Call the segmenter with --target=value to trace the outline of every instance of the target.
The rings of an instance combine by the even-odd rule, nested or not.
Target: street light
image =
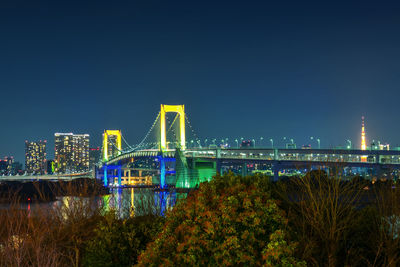
[[[260,137],[260,147],[262,147],[262,140],[265,138],[261,137]]]
[[[254,147],[256,147],[256,144],[255,139],[252,139],[253,143],[254,143]]]
[[[316,140],[318,144],[318,149],[320,149],[320,139],[317,138]],[[310,137],[311,140],[314,140],[314,137]]]
[[[207,147],[207,145],[208,139],[205,139],[204,143],[205,145],[203,146]]]
[[[191,140],[191,146],[193,149],[194,145],[193,147],[194,140]]]
[[[212,140],[213,144],[214,146],[215,144],[216,139],[214,139]]]
[[[347,142],[350,144],[346,147],[349,149],[353,148],[352,147],[352,143],[351,140],[347,139]]]
[[[270,140],[271,144],[271,148],[275,147],[274,146],[272,137]]]

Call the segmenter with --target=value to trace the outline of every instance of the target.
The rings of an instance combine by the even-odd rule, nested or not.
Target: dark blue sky
[[[241,137],[274,138],[276,144],[284,136],[293,137],[298,145],[309,143],[309,136],[320,137],[322,146],[343,145],[349,138],[358,145],[362,114],[366,116],[367,140],[377,139],[399,145],[400,57],[400,5],[388,2],[345,1],[326,4],[301,1],[93,1],[17,1],[0,1],[0,67],[1,111],[0,156],[12,155],[23,162],[24,140],[48,139],[50,157],[53,150],[54,132],[90,133],[92,146],[99,145],[103,129],[121,129],[130,143],[136,143],[143,137],[153,121],[161,104],[185,104],[187,113],[198,135],[203,138]]]

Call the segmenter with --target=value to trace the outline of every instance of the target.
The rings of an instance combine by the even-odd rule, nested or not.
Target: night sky
[[[133,144],[140,141],[153,122],[161,104],[185,104],[188,117],[200,138],[273,138],[275,144],[279,144],[284,136],[294,139],[298,145],[311,143],[315,148],[316,142],[310,140],[310,135],[321,139],[322,148],[345,144],[349,138],[359,147],[361,116],[366,116],[367,143],[374,139],[388,142],[393,146],[400,143],[399,103],[400,97],[400,4],[387,2],[347,1],[330,3],[297,1],[98,1],[0,1],[0,111],[1,117],[0,156],[13,155],[18,161],[24,162],[24,141],[47,139],[49,157],[53,157],[55,132],[90,133],[92,146],[100,145],[103,129],[121,129],[126,139]]]

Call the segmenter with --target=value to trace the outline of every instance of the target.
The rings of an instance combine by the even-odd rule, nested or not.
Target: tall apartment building
[[[87,134],[60,133],[55,133],[55,171],[59,173],[80,172],[89,170],[89,135]]]
[[[55,171],[60,173],[71,172],[72,162],[73,137],[73,133],[55,133]]]
[[[73,143],[72,158],[74,166],[74,170],[78,172],[88,171],[89,169],[89,135],[87,134],[74,134],[73,137]]]
[[[44,174],[46,169],[46,141],[33,142],[25,141],[25,159],[26,171],[29,173]]]

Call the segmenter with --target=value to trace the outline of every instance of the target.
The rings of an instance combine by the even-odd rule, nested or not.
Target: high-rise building
[[[79,172],[89,171],[89,135],[87,134],[74,134],[73,137],[73,143],[72,158],[74,166],[73,165],[73,170]]]
[[[55,133],[55,171],[61,173],[70,172],[71,170],[72,164],[72,160],[73,138],[73,133]]]
[[[65,173],[77,171],[77,172],[88,171],[89,169],[89,134],[59,133],[55,133],[55,171],[58,173]]]
[[[25,141],[25,159],[26,171],[29,173],[43,174],[45,173],[46,161],[46,141],[33,142]]]
[[[379,150],[390,150],[390,145],[388,144],[379,144]]]

